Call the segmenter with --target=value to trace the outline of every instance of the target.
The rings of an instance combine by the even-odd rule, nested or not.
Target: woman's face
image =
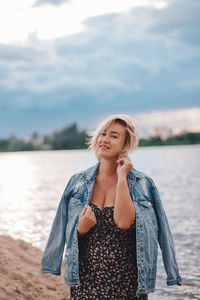
[[[98,151],[98,155],[103,158],[108,159],[110,159],[117,158],[121,151],[123,150],[125,141],[126,134],[126,130],[124,126],[118,122],[114,122],[113,124],[108,127],[105,131],[101,132],[99,136],[97,141]]]

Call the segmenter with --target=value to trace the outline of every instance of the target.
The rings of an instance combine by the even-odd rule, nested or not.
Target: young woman
[[[157,254],[158,242],[162,251],[163,259],[167,277],[167,285],[182,285],[182,281],[177,264],[174,245],[167,218],[157,189],[152,179],[143,173],[134,169],[128,153],[136,147],[138,143],[134,125],[128,115],[114,115],[103,121],[91,136],[89,149],[95,151],[98,161],[96,165],[71,177],[62,196],[42,259],[40,272],[60,275],[64,247],[66,243],[65,257],[66,267],[64,278],[65,282],[70,285],[71,299],[133,299],[147,300],[149,292],[153,292],[155,288],[157,263]]]

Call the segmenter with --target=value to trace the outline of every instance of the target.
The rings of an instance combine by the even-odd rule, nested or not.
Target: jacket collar
[[[93,166],[86,170],[84,176],[85,174],[85,178],[88,182],[94,180],[96,176],[96,174],[100,165],[100,162],[97,162],[97,164]],[[136,178],[140,178],[140,179],[145,177],[145,175],[141,172],[135,169],[135,168],[131,168],[133,169],[129,172],[128,177],[130,179],[132,179],[136,180]]]

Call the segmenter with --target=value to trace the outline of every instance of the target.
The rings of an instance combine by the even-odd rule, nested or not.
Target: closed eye
[[[100,133],[100,135],[105,136],[107,134],[104,132],[102,133]],[[117,138],[119,137],[115,135],[111,135],[111,137],[116,138]]]

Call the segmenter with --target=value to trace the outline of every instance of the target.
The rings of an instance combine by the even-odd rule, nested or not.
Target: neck
[[[112,177],[117,175],[116,171],[117,167],[117,163],[115,161],[111,160],[106,160],[102,158],[101,157],[100,167],[99,165],[98,175],[102,177]]]

